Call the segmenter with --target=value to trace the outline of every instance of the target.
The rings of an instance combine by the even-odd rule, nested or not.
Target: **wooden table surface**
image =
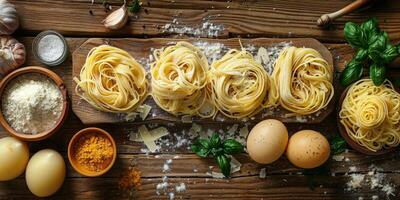
[[[346,157],[343,161],[329,160],[323,172],[315,172],[305,171],[293,166],[283,157],[271,165],[257,165],[245,153],[236,157],[242,164],[241,171],[233,174],[232,179],[214,179],[205,173],[212,171],[210,166],[217,166],[212,159],[201,159],[189,151],[185,145],[176,148],[164,147],[156,154],[146,154],[141,150],[146,147],[141,143],[129,141],[127,137],[130,128],[135,128],[134,124],[116,125],[96,125],[112,133],[118,145],[118,158],[116,164],[111,171],[99,178],[89,178],[81,176],[72,169],[66,158],[67,145],[73,134],[85,127],[71,111],[62,129],[48,140],[30,143],[31,154],[41,149],[48,148],[56,149],[64,155],[67,163],[67,177],[63,186],[52,198],[67,199],[117,199],[121,198],[142,199],[169,199],[168,194],[156,194],[156,185],[162,181],[163,176],[168,176],[168,192],[173,191],[175,185],[182,182],[186,184],[186,191],[179,193],[175,191],[175,199],[278,199],[282,200],[295,199],[374,199],[400,199],[400,156],[398,151],[382,156],[366,156],[351,150],[339,155]],[[119,31],[108,31],[100,23],[107,13],[99,0],[92,5],[89,0],[52,1],[48,0],[12,0],[20,14],[21,26],[14,35],[27,46],[28,56],[25,66],[34,65],[43,66],[34,59],[31,50],[32,39],[41,31],[51,29],[62,33],[67,39],[71,53],[90,37],[134,37],[139,38],[162,37],[186,37],[165,31],[165,25],[177,19],[180,24],[195,27],[207,20],[211,23],[225,27],[216,37],[224,38],[241,37],[310,37],[318,39],[326,45],[333,55],[335,67],[340,71],[352,57],[353,50],[345,43],[342,31],[345,21],[361,22],[371,16],[378,17],[381,27],[389,33],[390,38],[398,43],[400,39],[400,1],[384,1],[372,9],[356,12],[339,19],[328,29],[320,29],[315,24],[318,17],[323,14],[335,11],[351,2],[350,0],[333,0],[329,1],[311,0],[298,1],[260,0],[216,0],[212,1],[198,0],[143,0],[143,7],[137,16],[131,16],[129,24]],[[368,182],[355,191],[346,191],[346,185],[350,179],[349,173],[367,175],[372,164],[378,167],[385,182],[397,189],[392,196],[387,196],[380,187],[372,188]],[[0,183],[0,199],[27,199],[36,198],[28,190],[23,175],[15,180]],[[142,173],[142,186],[135,192],[119,189],[118,184],[120,177],[129,166],[136,166]],[[338,133],[335,116],[333,114],[320,124],[312,125],[290,124],[289,129],[291,134],[297,130],[307,128],[322,131],[330,140]],[[70,55],[65,63],[51,69],[61,76],[68,86],[69,94],[73,92],[71,85],[72,61]],[[163,163],[168,159],[172,159],[171,170],[166,173],[162,172]],[[169,128],[173,130],[187,129],[189,125],[179,124]],[[266,168],[267,178],[259,178],[260,168]],[[111,0],[111,4],[115,8],[123,1]],[[8,134],[1,127],[0,137],[4,137]],[[180,131],[176,131],[178,136],[170,136],[175,144],[174,138],[179,137]],[[209,35],[195,35],[199,37],[206,37]]]

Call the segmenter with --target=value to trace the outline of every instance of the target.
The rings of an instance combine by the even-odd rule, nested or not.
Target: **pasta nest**
[[[209,67],[207,59],[203,53],[198,48],[187,42],[178,42],[176,45],[170,46],[164,49],[158,49],[154,51],[155,62],[151,64],[151,78],[152,96],[159,107],[168,112],[174,115],[202,115],[200,111],[207,102],[205,87],[207,83],[207,72]]]
[[[316,50],[309,48],[286,47],[280,54],[277,60],[276,59],[274,70],[271,76],[271,89],[268,102],[269,106],[277,106],[279,105],[292,112],[286,116],[303,115],[308,115],[316,112],[326,107],[334,96],[334,88],[332,83],[333,79],[333,69],[322,57]]]
[[[264,105],[269,88],[269,77],[264,68],[254,60],[253,56],[249,52],[242,50],[231,49],[220,59],[212,63],[210,70],[208,74],[209,79],[208,92],[212,103],[221,113],[228,117],[237,119],[255,115],[257,113],[262,110]]]
[[[143,103],[147,96],[147,92],[148,82],[147,82],[145,69],[127,52],[121,49],[108,45],[102,45],[91,49],[81,70],[79,78],[74,77],[74,81],[77,83],[75,91],[78,95],[97,109],[106,112],[125,113],[134,111],[137,107]]]

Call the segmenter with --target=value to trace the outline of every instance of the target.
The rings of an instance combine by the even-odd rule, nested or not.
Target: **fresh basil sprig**
[[[343,152],[346,150],[347,144],[345,140],[341,137],[340,136],[336,136],[331,142],[331,151],[333,155],[342,153]]]
[[[369,66],[370,72],[370,77],[375,85],[380,85],[386,80],[386,65],[392,62],[400,53],[400,46],[395,46],[391,44],[387,33],[381,30],[380,29],[376,18],[372,18],[360,25],[352,22],[346,22],[344,29],[344,36],[350,45],[357,50],[353,60],[348,63],[341,75],[341,84],[345,86],[349,85],[362,77],[364,67]]]
[[[229,156],[230,155],[241,153],[245,150],[242,144],[233,139],[229,139],[222,141],[218,134],[214,133],[210,139],[206,139],[202,138],[197,139],[191,146],[192,151],[201,157],[214,157],[224,176],[229,177],[230,175],[231,167],[230,163],[231,159]]]

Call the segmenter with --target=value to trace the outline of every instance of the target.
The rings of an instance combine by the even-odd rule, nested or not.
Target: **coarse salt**
[[[39,40],[37,49],[39,57],[45,61],[48,62],[56,61],[58,59],[63,55],[64,51],[65,45],[62,40],[59,36],[52,34],[48,34],[50,35],[46,35]]]
[[[179,193],[182,192],[186,191],[186,187],[185,183],[180,183],[179,185],[175,186],[175,191]]]

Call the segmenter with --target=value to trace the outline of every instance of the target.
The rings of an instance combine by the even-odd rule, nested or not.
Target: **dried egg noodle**
[[[208,61],[204,54],[199,49],[187,42],[178,42],[176,45],[170,46],[164,49],[158,49],[154,51],[154,56],[156,60],[151,66],[151,77],[152,95],[156,103],[164,110],[175,115],[195,115],[197,114],[203,117],[208,117],[216,111],[212,111],[205,115],[200,111],[207,102],[205,87],[207,82]]]
[[[333,74],[332,68],[329,65],[316,50],[309,48],[304,48],[288,47],[283,50],[276,61],[274,70],[271,77],[271,90],[269,94],[268,104],[274,106],[280,105],[293,113],[287,115],[289,116],[300,115],[306,115],[314,113],[326,107],[334,95],[334,89],[332,84]]]
[[[231,49],[220,59],[212,63],[210,70],[208,74],[210,84],[208,87],[209,95],[215,107],[224,115],[231,118],[242,118],[254,115],[263,109],[263,104],[265,103],[267,94],[269,89],[269,77],[263,67],[255,61],[253,57],[249,52],[242,50]]]
[[[362,79],[353,84],[348,91],[346,96],[342,104],[341,110],[339,114],[340,120],[350,138],[362,146],[374,152],[382,149],[383,148],[389,148],[398,146],[400,141],[400,94],[394,90],[393,86],[388,80],[382,86],[375,86],[371,79]]]
[[[79,79],[75,77],[74,80],[77,84],[75,90],[78,95],[99,110],[109,112],[119,112],[124,113],[134,111],[145,99],[147,95],[147,86],[146,73],[143,67],[127,52],[121,49],[107,45],[102,45],[92,49],[87,56],[85,63],[81,70]]]

